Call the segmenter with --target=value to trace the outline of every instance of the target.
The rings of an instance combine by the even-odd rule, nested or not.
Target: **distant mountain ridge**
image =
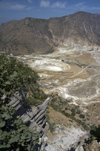
[[[61,46],[71,47],[77,45],[83,46],[86,45],[94,46],[95,45],[100,46],[100,14],[94,14],[83,12],[78,12],[71,15],[67,16],[51,18],[47,20],[45,19],[40,19],[30,18],[28,17],[21,20],[13,20],[3,24],[0,27],[0,51],[2,52],[11,53],[15,55],[21,54],[42,53],[49,53],[54,51],[56,47]]]

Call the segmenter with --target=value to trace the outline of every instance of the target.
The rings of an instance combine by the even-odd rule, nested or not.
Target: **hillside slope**
[[[81,46],[87,45],[91,45],[92,46],[96,45],[100,46],[100,42],[99,44],[100,38],[100,14],[92,14],[84,12],[77,12],[77,13],[67,16],[56,18],[51,18],[47,20],[45,19],[26,18],[22,20],[16,20],[10,21],[1,25],[0,28],[0,51],[8,53],[12,53],[16,55],[21,54],[42,53],[49,53],[54,51],[56,46],[60,46],[73,47],[77,45],[77,44]]]

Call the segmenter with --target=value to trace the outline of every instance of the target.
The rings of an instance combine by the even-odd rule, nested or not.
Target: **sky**
[[[39,18],[43,18],[47,19],[53,17],[59,17],[69,15],[79,11],[83,11],[93,13],[99,13],[100,15],[100,0],[0,0],[0,24],[4,23],[11,20],[20,20],[26,17]]]

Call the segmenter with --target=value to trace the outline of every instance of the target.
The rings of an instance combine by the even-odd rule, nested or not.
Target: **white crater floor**
[[[42,69],[52,71],[63,71],[71,69],[70,68],[70,66],[69,65],[64,63],[59,60],[51,59],[44,59],[46,60],[42,59],[44,60],[37,60],[29,66],[32,66],[30,67],[37,69],[38,70]]]
[[[73,102],[77,104],[78,99],[79,100],[79,104],[81,99],[81,102],[83,104],[82,102],[87,103],[85,102],[90,103],[90,101],[99,101],[100,95],[100,50],[89,51],[87,50],[81,51],[71,48],[70,50],[63,48],[59,48],[57,51],[51,54],[43,55],[31,55],[25,56],[26,60],[26,61],[32,69],[36,69],[39,74],[40,78],[39,84],[42,86],[43,91],[48,94],[55,93],[66,99],[72,100]]]
[[[57,71],[62,71],[62,68],[61,67],[53,66],[48,66],[47,65],[46,70]]]

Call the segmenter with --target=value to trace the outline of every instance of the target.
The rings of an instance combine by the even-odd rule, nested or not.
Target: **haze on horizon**
[[[65,0],[0,0],[0,24],[4,23],[11,20],[18,20],[22,19],[26,17],[39,18],[43,18],[47,19],[51,17],[59,17],[75,13],[75,12],[82,11],[93,13],[99,13],[100,15],[100,0]]]

